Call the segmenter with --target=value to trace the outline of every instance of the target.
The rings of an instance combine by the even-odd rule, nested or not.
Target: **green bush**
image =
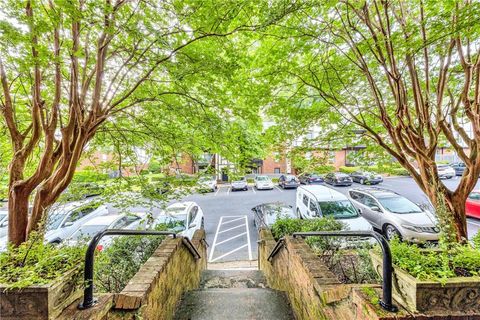
[[[343,166],[339,168],[339,171],[344,173],[349,174],[359,170],[361,169],[358,167],[349,167]]]
[[[248,178],[247,181],[247,183],[254,183],[254,178]]]
[[[473,236],[472,241],[476,249],[480,250],[480,231],[478,231],[474,237]]]
[[[320,217],[322,218],[309,219],[287,218],[277,219],[272,227],[272,233],[275,239],[278,239],[286,235],[290,235],[295,232],[322,231],[329,231],[340,230],[344,229],[344,225],[340,221],[336,220],[331,217]]]
[[[392,170],[392,174],[395,175],[404,176],[408,176],[411,174],[404,168],[396,168]]]
[[[130,279],[137,273],[140,268],[148,259],[158,247],[164,238],[163,236],[123,236],[114,238],[113,243],[102,252],[98,253],[95,268],[95,288],[97,292],[120,292],[127,284]],[[165,230],[165,226],[159,226],[155,230]]]
[[[95,182],[104,181],[108,179],[108,174],[99,173],[95,171],[89,170],[83,170],[79,171],[76,171],[74,176],[73,179],[74,182]]]
[[[419,248],[417,245],[399,241],[398,238],[390,241],[393,263],[413,276],[421,280],[433,280],[444,281],[445,279],[460,276],[476,276],[480,274],[480,250],[474,248],[469,245],[457,245],[448,250],[427,250]]]
[[[330,173],[335,171],[335,166],[331,165],[321,165],[323,166],[318,166],[314,168],[315,173],[322,174]]]
[[[271,179],[273,183],[278,183],[279,182],[279,178],[273,178]]]
[[[29,240],[16,248],[10,246],[7,251],[0,254],[0,283],[10,288],[24,288],[31,285],[40,285],[47,284],[56,279],[62,276],[67,272],[73,269],[77,270],[73,277],[78,281],[82,281],[83,266],[85,253],[85,247],[76,247],[56,246],[43,243],[43,238],[32,232]]]

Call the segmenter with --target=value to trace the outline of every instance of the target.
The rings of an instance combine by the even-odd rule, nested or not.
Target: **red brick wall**
[[[275,173],[275,168],[279,168],[280,169],[280,173],[286,173],[287,166],[286,159],[282,156],[277,162],[274,156],[270,156],[263,160],[263,164],[261,168],[261,173],[264,174],[271,174]]]

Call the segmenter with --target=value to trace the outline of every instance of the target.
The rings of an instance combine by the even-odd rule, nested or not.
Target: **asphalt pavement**
[[[253,215],[250,208],[263,203],[280,201],[295,207],[295,189],[283,189],[276,187],[272,190],[256,190],[251,187],[246,191],[238,191],[232,192],[229,185],[220,185],[217,191],[203,194],[188,195],[184,200],[197,202],[203,210],[205,218],[206,239],[209,245],[208,252],[208,259],[209,263],[242,260],[257,260],[257,232],[253,224]],[[411,177],[396,177],[392,178],[386,178],[384,182],[377,186],[392,190],[406,197],[416,203],[427,203],[428,199]],[[468,219],[468,230],[470,238],[480,230],[480,220]],[[455,178],[448,180],[443,180],[446,186],[453,189],[458,185],[459,178]],[[331,187],[345,194],[351,188],[363,186],[355,183],[350,187]]]

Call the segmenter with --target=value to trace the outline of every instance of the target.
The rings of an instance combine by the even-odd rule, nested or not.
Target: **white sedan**
[[[168,206],[165,211],[155,218],[155,224],[161,223],[166,224],[168,229],[176,232],[180,235],[191,239],[196,230],[204,228],[204,213],[198,204],[194,202],[180,202]]]
[[[88,221],[74,232],[69,239],[66,240],[67,245],[75,245],[83,241],[88,242],[98,233],[107,229],[124,229],[128,230],[143,229],[148,229],[153,227],[155,223],[152,223],[146,213],[131,213],[129,214],[121,214],[98,216]],[[102,249],[110,244],[115,236],[104,236],[99,244],[99,248]]]
[[[261,175],[259,175],[255,177],[254,181],[254,185],[257,190],[266,190],[264,189],[270,190],[274,188],[274,185],[271,179],[267,176]]]

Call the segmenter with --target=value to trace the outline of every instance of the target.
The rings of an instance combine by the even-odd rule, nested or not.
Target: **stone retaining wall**
[[[313,252],[303,239],[296,239],[286,236],[284,246],[272,259],[270,263],[267,259],[277,243],[269,230],[262,229],[259,234],[258,257],[259,267],[264,273],[271,288],[286,291],[297,320],[323,319],[346,320],[409,320],[413,319],[430,320],[467,320],[480,319],[477,314],[445,312],[425,313],[412,313],[404,308],[396,301],[393,303],[401,309],[396,313],[387,312],[380,307],[378,302],[382,294],[381,286],[369,284],[341,284],[335,276]]]
[[[178,303],[185,292],[194,289],[199,286],[201,272],[206,268],[207,260],[205,236],[204,230],[199,230],[194,234],[192,242],[202,258],[197,259],[191,254],[186,245],[182,243],[182,238],[166,238],[154,253],[140,269],[120,293],[103,295],[98,304],[92,309],[82,311],[76,310],[76,304],[72,304],[62,315],[62,319],[116,320],[145,319],[172,319]]]

